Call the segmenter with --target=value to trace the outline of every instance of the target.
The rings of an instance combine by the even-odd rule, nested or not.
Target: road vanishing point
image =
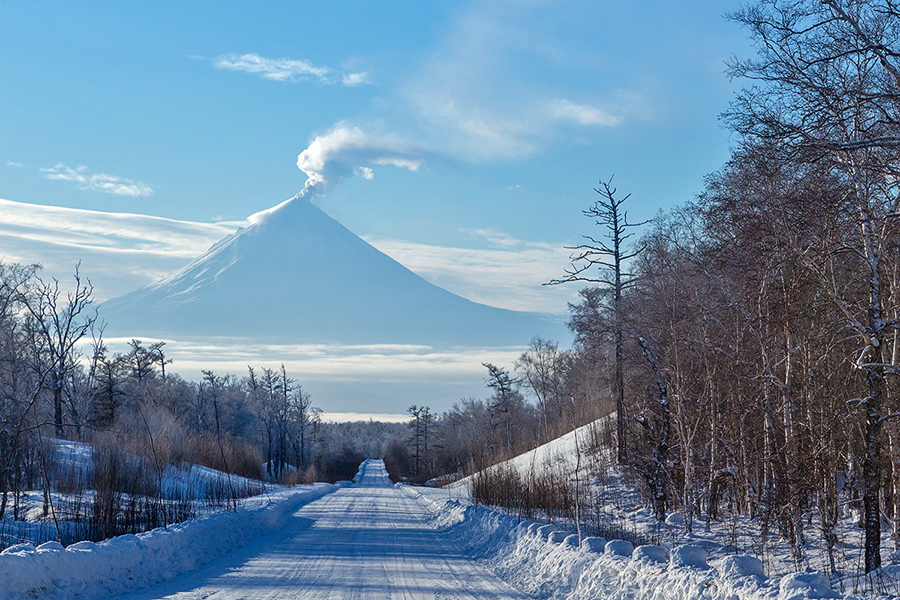
[[[292,515],[287,525],[274,534],[256,538],[246,546],[222,557],[193,572],[146,589],[118,597],[130,600],[170,599],[174,600],[377,599],[527,599],[468,556],[453,539],[433,526],[424,506],[419,501],[392,485],[382,460],[367,460],[361,467],[357,482],[305,505]]]

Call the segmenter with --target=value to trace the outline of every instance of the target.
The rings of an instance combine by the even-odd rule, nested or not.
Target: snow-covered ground
[[[595,437],[595,432],[609,425],[611,417],[608,416],[576,429],[534,449],[519,455],[501,463],[524,475],[534,475],[547,467],[560,469],[574,475],[577,467],[583,469],[586,477],[591,468],[596,466],[597,461],[608,462],[610,457],[605,452],[600,456],[590,454],[586,449],[591,439]],[[448,486],[456,489],[467,490],[473,477],[471,476],[457,480]],[[579,448],[581,452],[581,460],[578,456]]]
[[[721,560],[715,568],[709,564],[706,549],[695,545],[676,546],[672,551],[657,545],[633,546],[630,542],[592,537],[581,538],[554,525],[519,520],[485,508],[448,500],[434,490],[405,488],[406,493],[419,498],[431,506],[434,524],[456,540],[467,554],[531,597],[576,600],[598,599],[615,600],[797,600],[828,598],[852,598],[832,591],[827,577],[818,572],[805,572],[769,579],[763,572],[761,561],[748,555],[734,555]]]
[[[707,522],[705,514],[695,517],[691,533],[686,535],[684,520],[679,512],[670,512],[665,525],[660,526],[638,489],[635,477],[613,463],[612,448],[603,448],[592,456],[587,450],[589,442],[604,437],[592,434],[592,428],[599,430],[613,426],[613,414],[497,465],[510,468],[527,477],[548,469],[564,472],[572,479],[579,461],[575,448],[581,448],[579,476],[590,484],[595,519],[604,522],[608,527],[642,543],[658,544],[670,550],[684,544],[700,546],[706,551],[711,563],[720,565],[727,557],[745,553],[761,559],[764,573],[775,578],[802,571],[828,572],[828,564],[817,516],[811,513],[805,532],[806,543],[802,545],[803,556],[799,562],[792,557],[790,546],[774,530],[763,543],[757,521],[744,516],[726,515],[720,520]],[[855,593],[900,595],[900,553],[894,551],[887,524],[882,536],[882,553],[886,567],[874,580],[865,578],[860,572],[863,548],[863,530],[856,526],[856,515],[847,509],[838,525],[839,542],[836,552],[840,572],[831,582],[837,589]],[[420,489],[421,494],[435,501],[453,499],[465,505],[472,503],[468,495],[472,476],[459,480],[439,490]],[[574,524],[557,522],[556,525],[575,531]]]
[[[99,543],[80,542],[64,547],[57,542],[47,542],[35,548],[31,543],[13,546],[0,553],[0,573],[2,577],[0,599],[44,598],[51,599],[106,597],[155,584],[189,572],[262,536],[279,530],[290,520],[297,508],[338,488],[329,484],[316,484],[282,491],[246,500],[242,508],[140,534],[119,536]]]
[[[0,549],[20,543],[31,543],[35,545],[60,538],[64,541],[84,539],[87,526],[86,519],[96,492],[89,489],[61,492],[55,483],[50,496],[49,511],[45,514],[44,496],[41,490],[28,490],[19,499],[19,519],[14,521],[11,498],[4,519],[0,521]],[[234,493],[243,498],[273,492],[283,488],[275,485],[266,485],[259,481],[225,473],[198,465],[169,465],[160,473],[155,473],[147,460],[133,456],[132,461],[145,463],[144,467],[160,490],[163,498],[175,498],[190,505],[188,512],[197,518],[229,509],[227,497]],[[92,480],[93,462],[93,447],[89,444],[63,440],[52,440],[54,451],[52,482],[67,480],[70,486],[82,487]]]
[[[258,488],[262,491],[259,481],[235,475],[229,475],[223,472],[196,464],[187,464],[179,466],[168,465],[159,476],[162,492],[173,491],[189,492],[196,498],[206,497],[214,493],[213,489],[225,485],[232,485],[239,489]],[[54,439],[56,470],[79,476],[85,481],[89,480],[93,469],[93,446],[89,444],[65,440]],[[146,468],[152,470],[149,463]]]
[[[845,597],[831,589],[827,578],[817,572],[766,578],[760,560],[740,554],[709,562],[706,549],[695,545],[678,546],[671,551],[658,545],[634,548],[627,541],[580,538],[553,525],[523,521],[486,509],[447,499],[454,491],[390,486],[382,460],[364,461],[352,486],[317,485],[279,492],[251,507],[136,536],[122,536],[98,544],[80,543],[65,549],[53,542],[38,548],[12,548],[0,554],[0,572],[4,576],[0,599],[36,598],[81,599],[118,597],[136,600],[167,598],[174,600],[260,598],[480,598],[513,599],[524,598],[642,600],[800,600]]]

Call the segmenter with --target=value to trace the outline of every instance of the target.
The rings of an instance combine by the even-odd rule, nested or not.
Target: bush
[[[570,479],[561,469],[554,469],[546,465],[536,472],[526,477],[507,464],[501,464],[476,472],[472,477],[469,485],[471,498],[477,503],[503,508],[524,519],[545,518],[551,521],[561,519],[572,520],[575,516],[576,495],[574,483]]]

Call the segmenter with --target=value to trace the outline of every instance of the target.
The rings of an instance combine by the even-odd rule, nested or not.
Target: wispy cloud
[[[258,218],[235,222],[205,223],[175,220],[136,214],[106,212],[21,203],[0,199],[0,259],[24,263],[42,263],[48,275],[64,279],[70,275],[74,262],[82,260],[82,272],[90,276],[99,300],[109,299],[158,280],[201,254],[217,241]],[[449,247],[366,236],[366,241],[429,281],[474,301],[510,309],[554,313],[566,312],[567,302],[576,300],[576,288],[561,286],[546,287],[541,284],[559,275],[570,259],[563,245],[525,241],[493,229],[473,229],[462,231],[473,239],[472,248]]]
[[[364,236],[369,243],[432,283],[474,301],[507,309],[559,314],[566,313],[568,303],[577,301],[576,287],[541,285],[554,278],[558,278],[569,261],[569,251],[560,244],[540,243],[524,241],[495,230],[467,230],[473,237],[487,241],[491,248],[459,248]]]
[[[22,168],[24,165],[22,163],[13,161],[6,161],[5,165],[10,168]]]
[[[406,120],[392,119],[398,131],[405,131],[405,137],[438,154],[471,163],[517,160],[541,154],[552,145],[571,141],[572,127],[595,128],[621,126],[630,116],[631,99],[626,101],[621,90],[601,83],[589,83],[595,68],[594,57],[585,58],[568,53],[561,57],[553,49],[566,46],[567,40],[561,38],[543,3],[499,2],[478,3],[474,9],[459,13],[448,27],[444,37],[422,62],[420,68],[401,85],[391,108],[394,114],[405,113]],[[546,72],[571,71],[582,68],[586,76],[577,80],[547,76]],[[573,98],[592,98],[591,103],[575,102]]]
[[[484,370],[482,362],[512,363],[525,348],[515,346],[505,347],[440,349],[427,346],[405,345],[289,344],[257,344],[242,338],[218,338],[214,339],[167,339],[167,355],[174,359],[180,373],[207,368],[235,373],[246,373],[247,364],[278,367],[283,362],[287,370],[306,380],[313,379],[341,380],[347,382],[391,382],[432,379],[462,382],[473,378],[482,379]],[[108,338],[111,350],[126,345],[130,338]]]
[[[69,276],[75,262],[81,260],[83,273],[90,277],[99,300],[111,298],[147,284],[180,267],[203,252],[218,240],[232,232],[244,222],[202,223],[182,221],[134,214],[105,212],[21,203],[0,199],[0,259],[19,263],[42,263],[47,274],[63,280]]]
[[[369,75],[364,72],[345,73],[323,66],[317,66],[305,59],[281,58],[266,58],[254,53],[247,54],[228,54],[219,56],[213,60],[213,65],[219,69],[239,71],[260,76],[266,79],[285,82],[296,82],[313,80],[323,84],[340,84],[350,88],[371,83]]]
[[[511,248],[519,246],[525,246],[538,247],[546,249],[556,248],[556,246],[552,246],[545,244],[534,244],[520,240],[504,232],[495,229],[487,228],[477,228],[473,229],[461,229],[460,232],[469,236],[482,239],[486,241],[493,246],[503,248]]]
[[[372,83],[371,79],[368,73],[364,72],[359,72],[355,73],[346,73],[342,75],[342,84],[347,87],[356,87],[362,85],[367,85]]]
[[[399,423],[407,423],[411,417],[407,414],[399,413],[370,413],[348,412],[339,412],[327,411],[319,414],[320,419],[324,422],[340,423],[372,420],[384,422]]]
[[[72,182],[77,183],[82,190],[95,191],[130,197],[143,197],[152,195],[153,190],[148,184],[116,176],[101,173],[89,174],[87,167],[82,165],[75,168],[70,167],[60,162],[52,167],[41,169],[47,179]]]
[[[173,359],[172,370],[187,378],[200,378],[203,370],[242,375],[247,374],[247,366],[277,368],[283,364],[287,371],[298,379],[317,405],[330,413],[369,411],[377,414],[400,415],[411,402],[427,397],[433,410],[443,411],[461,398],[485,396],[483,361],[511,367],[526,347],[508,347],[439,349],[426,346],[386,345],[365,346],[333,344],[261,345],[247,339],[233,338],[195,340],[170,338],[159,341],[166,341],[166,357]],[[104,341],[112,352],[126,352],[131,338],[108,338]],[[159,339],[142,336],[143,340]]]
[[[612,115],[600,109],[588,105],[578,104],[565,99],[556,99],[550,103],[549,108],[551,115],[558,120],[569,121],[582,125],[595,126],[614,126],[618,125],[622,122],[622,118],[617,116]]]

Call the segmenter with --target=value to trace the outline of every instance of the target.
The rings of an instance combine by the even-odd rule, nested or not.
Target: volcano
[[[201,256],[161,280],[100,305],[100,317],[107,322],[106,335],[151,338],[245,337],[263,343],[416,344],[432,346],[514,346],[527,344],[532,336],[564,337],[562,324],[542,315],[507,310],[476,303],[431,284],[360,238],[300,195],[249,218],[249,225],[220,240]]]

